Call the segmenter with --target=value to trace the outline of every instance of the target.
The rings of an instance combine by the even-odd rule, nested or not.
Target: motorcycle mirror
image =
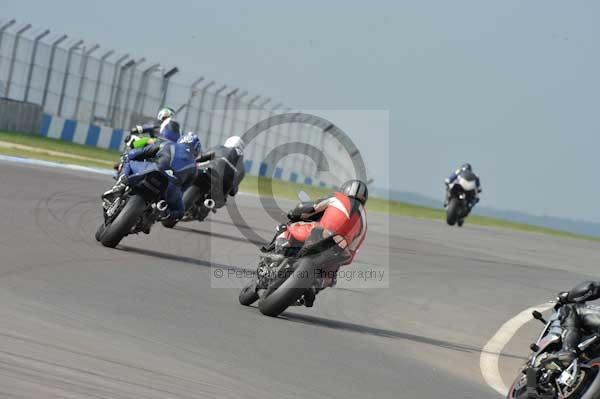
[[[542,322],[545,324],[546,324],[546,320],[544,319],[542,315],[539,311],[536,310],[532,312],[532,314],[533,318]]]
[[[309,202],[311,199],[309,195],[304,191],[300,191],[297,196],[298,196],[298,199],[302,202]]]

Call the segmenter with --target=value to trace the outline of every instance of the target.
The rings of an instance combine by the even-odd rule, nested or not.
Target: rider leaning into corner
[[[560,319],[562,330],[562,349],[557,354],[557,359],[567,367],[577,356],[577,346],[580,342],[582,337],[582,330],[586,330],[600,333],[600,308],[588,305],[584,302],[593,300],[600,299],[600,282],[586,281],[577,285],[568,292],[561,292],[558,298],[559,302],[564,305],[560,309]]]
[[[278,229],[280,233],[271,243],[261,248],[262,252],[283,250],[287,247],[301,247],[299,254],[312,243],[331,237],[340,236],[344,238],[337,244],[348,251],[349,255],[343,262],[337,263],[334,270],[327,270],[316,287],[312,287],[304,297],[307,308],[313,306],[316,294],[324,288],[334,286],[337,281],[337,272],[340,265],[348,265],[352,262],[365,238],[367,230],[367,221],[366,212],[364,207],[368,198],[368,190],[366,184],[359,180],[349,180],[342,185],[339,190],[329,197],[320,199],[313,202],[303,202],[298,205],[286,215],[293,223],[287,226],[281,225]]]
[[[228,196],[234,196],[238,193],[239,185],[245,175],[243,154],[245,146],[244,140],[237,136],[231,136],[221,145],[215,146],[197,158],[197,162],[209,162],[210,169],[214,171],[214,177],[212,180],[211,193],[211,197],[215,202],[215,207],[219,208],[225,205]]]
[[[466,172],[470,172],[474,174],[476,179],[476,185],[477,189],[475,194],[472,199],[468,205],[471,210],[479,201],[479,195],[482,191],[480,182],[480,178],[473,172],[472,167],[470,163],[465,163],[459,168],[455,171],[447,178],[445,179],[446,191],[446,199],[444,203],[444,208],[448,205],[450,193],[449,187],[458,177],[461,173]]]
[[[187,144],[177,142],[180,137],[180,129],[178,123],[168,118],[163,121],[156,141],[141,148],[131,150],[126,154],[121,172],[116,184],[102,195],[103,199],[111,200],[112,196],[121,194],[126,190],[128,180],[131,176],[140,174],[155,169],[163,171],[169,176],[169,182],[165,197],[168,208],[160,219],[178,220],[183,216],[184,208],[182,197],[181,186],[194,177],[195,169],[195,157]]]

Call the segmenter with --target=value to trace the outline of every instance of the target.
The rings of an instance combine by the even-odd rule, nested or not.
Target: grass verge
[[[104,168],[108,168],[119,159],[119,152],[72,143],[59,140],[17,133],[0,132],[0,142],[18,144],[18,148],[0,146],[0,154],[51,161],[61,163]],[[239,189],[244,192],[265,195],[293,200],[297,200],[297,193],[301,190],[305,191],[313,198],[323,197],[331,193],[329,189],[279,180],[274,180],[252,176],[246,176]],[[367,206],[367,210],[388,214],[445,221],[445,213],[443,209],[437,209],[376,198],[370,198]],[[471,215],[466,223],[472,224],[524,231],[574,238],[600,241],[600,238],[581,235],[542,227],[481,216]],[[22,146],[34,147],[28,149]],[[68,156],[78,156],[73,158]]]

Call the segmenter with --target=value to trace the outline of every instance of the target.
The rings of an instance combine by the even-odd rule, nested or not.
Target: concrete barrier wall
[[[28,103],[2,98],[0,98],[0,131],[16,131],[31,134],[39,134],[42,118],[42,107],[36,104]]]
[[[51,138],[59,139],[80,144],[114,150],[119,150],[123,148],[123,140],[126,135],[122,129],[116,129],[108,127],[102,127],[92,124],[50,115],[51,114],[43,114],[40,128],[38,131],[41,136]]]

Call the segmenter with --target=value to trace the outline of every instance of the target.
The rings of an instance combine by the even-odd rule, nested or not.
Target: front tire
[[[448,225],[453,226],[457,221],[459,212],[460,202],[459,204],[459,199],[455,197],[454,197],[452,198],[451,198],[446,211],[447,215],[446,220]]]
[[[104,247],[115,248],[119,243],[130,231],[137,221],[142,215],[146,208],[146,204],[143,198],[137,195],[132,195],[129,199],[121,211],[113,221],[105,229],[104,233],[100,236],[100,241]]]
[[[600,399],[600,372],[597,371],[589,379],[592,381],[583,381],[581,386],[568,397],[583,399]],[[507,395],[507,399],[526,399],[526,389],[519,383],[523,382],[524,375],[520,374],[516,378],[511,386]],[[520,385],[520,389],[516,388]]]
[[[314,281],[314,272],[312,264],[308,258],[302,258],[299,265],[286,280],[282,282],[278,287],[276,282],[272,287],[269,287],[259,302],[259,309],[265,316],[275,317],[282,313],[290,306],[300,299],[306,290],[311,287]]]
[[[238,298],[241,305],[245,306],[249,306],[255,302],[259,299],[259,295],[256,291],[256,283],[254,282],[243,288],[239,294]]]
[[[95,238],[98,243],[101,239],[101,237],[104,232],[106,228],[106,227],[103,221],[97,229],[95,233]]]

